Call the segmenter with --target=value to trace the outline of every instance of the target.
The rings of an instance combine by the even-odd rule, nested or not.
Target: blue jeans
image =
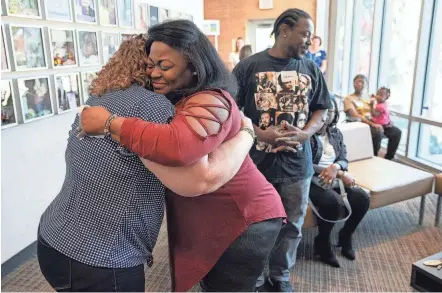
[[[74,260],[64,255],[53,248],[39,236],[37,243],[37,252],[40,268],[45,278],[52,287],[58,292],[129,292],[144,292],[145,284],[144,268],[143,264],[135,267],[127,268],[120,268],[116,269],[112,268],[95,267],[84,264]]]
[[[306,213],[311,180],[311,177],[291,184],[278,184],[274,185],[280,196],[287,215],[287,223],[282,228],[279,234],[272,252],[269,259],[269,278],[274,281],[290,281],[290,270],[295,266],[297,249],[302,237],[301,231]],[[260,286],[264,284],[265,277],[263,273],[258,280],[256,286]]]

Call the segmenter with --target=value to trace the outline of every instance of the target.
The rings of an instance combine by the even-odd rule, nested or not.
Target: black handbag
[[[325,190],[333,188],[339,188],[340,190],[340,194],[343,200],[345,206],[348,212],[348,214],[345,218],[337,220],[330,220],[326,219],[321,216],[311,200],[309,196],[308,201],[308,202],[311,208],[318,218],[319,218],[324,221],[332,223],[344,222],[345,221],[351,216],[352,212],[352,210],[350,204],[348,200],[347,195],[343,181],[340,179],[335,179],[332,184],[328,185],[325,185],[318,176],[313,176],[311,182],[317,186]]]

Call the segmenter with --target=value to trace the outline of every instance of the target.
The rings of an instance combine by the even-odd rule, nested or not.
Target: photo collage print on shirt
[[[309,112],[308,95],[311,90],[311,80],[310,76],[293,71],[282,71],[280,72],[261,72],[256,74],[256,82],[257,86],[255,96],[255,101],[256,107],[259,113],[259,127],[264,130],[269,127],[279,125],[284,121],[301,129],[304,128],[307,122]],[[272,146],[264,142],[257,140],[256,149],[260,151],[271,152]]]

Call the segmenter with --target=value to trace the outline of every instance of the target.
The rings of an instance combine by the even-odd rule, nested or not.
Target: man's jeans
[[[275,184],[274,186],[281,197],[287,216],[287,223],[282,227],[270,257],[269,260],[269,276],[272,281],[289,281],[290,277],[290,270],[295,266],[297,249],[302,237],[301,231],[306,213],[311,180],[311,176],[310,178],[304,179],[292,184]],[[258,287],[264,284],[265,277],[263,272],[257,282],[257,287]]]

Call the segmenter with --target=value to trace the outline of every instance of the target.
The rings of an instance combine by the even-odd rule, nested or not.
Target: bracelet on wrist
[[[251,129],[247,127],[243,127],[239,130],[242,131],[244,131],[250,134],[254,142],[256,140],[256,136],[254,131]]]
[[[110,127],[112,123],[117,117],[117,115],[115,114],[111,114],[106,121],[104,131],[104,135],[106,135],[110,134],[111,130],[110,132]]]

